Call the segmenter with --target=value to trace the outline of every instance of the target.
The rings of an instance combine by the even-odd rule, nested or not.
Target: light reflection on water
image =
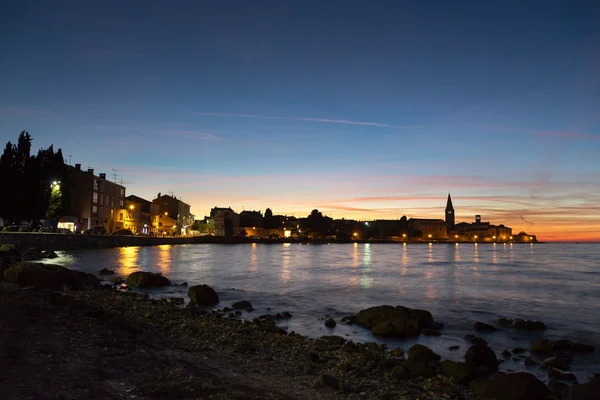
[[[500,316],[527,318],[544,321],[550,328],[544,335],[553,338],[565,338],[588,342],[600,348],[600,320],[597,316],[596,304],[600,295],[600,246],[582,244],[504,245],[483,244],[413,244],[393,245],[356,243],[345,245],[303,245],[299,244],[195,245],[139,247],[68,252],[51,261],[93,273],[105,267],[125,276],[136,270],[161,272],[175,283],[208,284],[216,289],[225,306],[236,300],[249,299],[259,313],[267,313],[266,307],[293,312],[294,318],[286,322],[292,330],[309,335],[336,334],[360,340],[386,341],[372,336],[362,328],[338,325],[333,332],[326,330],[318,319],[328,314],[337,319],[367,307],[383,304],[397,304],[430,310],[436,319],[446,324],[441,342],[424,342],[438,349],[442,356],[458,357],[444,353],[453,340],[463,348],[462,335],[472,332],[472,323],[477,320],[490,323]],[[528,347],[530,338],[522,339],[515,333],[499,331],[484,338],[497,350],[513,347]],[[600,358],[597,353],[586,362],[598,365]],[[172,288],[181,291],[171,295],[185,297],[184,289]]]

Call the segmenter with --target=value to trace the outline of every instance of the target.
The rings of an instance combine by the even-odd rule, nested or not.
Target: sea
[[[528,348],[532,338],[568,339],[594,345],[596,353],[575,356],[571,369],[581,383],[600,370],[600,244],[575,244],[547,243],[525,244],[494,243],[352,244],[255,244],[199,244],[64,251],[53,262],[75,269],[96,274],[101,268],[107,268],[124,277],[137,270],[162,273],[174,283],[207,284],[215,289],[221,300],[218,309],[240,300],[250,300],[255,310],[241,316],[247,320],[262,314],[290,311],[294,318],[280,321],[281,326],[306,336],[338,335],[353,341],[385,343],[389,349],[401,347],[405,350],[417,342],[430,347],[445,359],[461,361],[469,345],[463,335],[473,334],[484,338],[502,361],[501,370],[530,372],[547,382],[547,373],[538,366],[526,367],[521,360],[505,359],[500,355],[503,350],[518,347]],[[365,308],[386,304],[429,310],[436,321],[445,324],[440,337],[421,336],[405,340],[374,337],[368,329],[340,323],[342,317],[352,315]],[[545,332],[524,332],[504,328],[491,333],[476,333],[472,325],[477,321],[493,324],[500,317],[541,320],[549,327]],[[153,297],[187,297],[187,288],[173,286],[149,291]],[[339,322],[333,329],[325,327],[324,322],[329,316]],[[459,350],[448,350],[453,345],[460,346]],[[540,363],[544,356],[533,356]]]

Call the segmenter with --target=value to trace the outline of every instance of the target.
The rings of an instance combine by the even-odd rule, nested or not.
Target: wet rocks
[[[466,334],[465,336],[464,334],[464,339],[473,344],[482,344],[487,345],[487,342],[483,339],[471,334]]]
[[[497,322],[499,325],[519,330],[532,331],[541,331],[547,329],[546,325],[541,321],[535,321],[520,319],[514,319],[500,318]]]
[[[508,350],[507,349],[502,352],[502,356],[505,358],[510,358],[512,355],[512,353]]]
[[[412,309],[405,307],[384,305],[369,308],[361,311],[353,318],[353,322],[370,329],[373,334],[377,335],[398,337],[415,336],[419,334],[422,328],[429,328],[433,323],[433,318],[430,312],[424,310]]]
[[[329,318],[324,322],[325,326],[329,328],[333,328],[337,325],[335,320],[331,318]]]
[[[428,328],[423,328],[422,330],[421,328],[421,333],[426,336],[441,336],[441,334],[440,330],[436,329]]]
[[[533,374],[522,372],[515,373],[499,373],[488,379],[481,379],[471,382],[470,387],[475,394],[485,399],[506,400],[524,399],[531,400],[547,400],[551,392],[542,381],[538,380]]]
[[[408,352],[407,366],[410,374],[414,376],[431,377],[437,375],[437,367],[441,358],[440,356],[425,346],[418,344],[411,346]]]
[[[538,363],[536,361],[529,357],[525,357],[527,358],[524,358],[524,362],[525,366],[536,366]]]
[[[231,307],[232,309],[237,310],[242,310],[252,311],[253,309],[251,302],[246,300],[241,300],[243,301],[235,302],[233,303]]]
[[[513,349],[512,348],[512,353],[515,354],[521,354],[526,352],[527,350],[523,348],[518,347]]]
[[[448,350],[453,351],[460,349],[460,346],[456,345],[454,345],[449,347],[448,346]]]
[[[563,381],[575,381],[577,380],[576,376],[572,373],[566,373],[555,368],[549,366],[548,371],[548,378]]]
[[[567,370],[570,368],[569,365],[569,359],[557,356],[553,357],[551,357],[544,360],[541,365],[543,367],[550,368],[550,367],[562,370]]]
[[[403,357],[404,355],[404,350],[401,348],[397,348],[390,351],[390,354],[395,357]]]
[[[106,268],[103,268],[97,273],[102,276],[110,275],[114,275],[115,273],[115,272]]]
[[[138,271],[131,274],[127,277],[125,281],[129,286],[146,289],[150,289],[159,287],[168,286],[171,284],[170,280],[160,274],[156,274],[149,272],[142,271]]]
[[[472,372],[471,367],[464,362],[456,362],[448,360],[444,360],[441,364],[442,371],[444,375],[448,377],[453,378],[459,381],[464,381],[468,380]]]
[[[496,330],[497,329],[493,326],[482,322],[476,322],[475,321],[474,326],[475,331],[482,332],[492,332]]]
[[[552,349],[550,341],[547,339],[540,338],[536,338],[531,341],[530,346],[530,351],[533,353],[547,353],[551,351]]]
[[[557,380],[550,380],[547,385],[548,388],[555,398],[560,399],[565,399],[568,395],[570,387],[567,383],[561,382]]]
[[[198,305],[211,305],[219,303],[219,298],[215,291],[208,285],[203,284],[201,285],[192,286],[188,288],[188,296],[192,302]]]
[[[595,351],[594,347],[590,345],[578,342],[574,342],[570,340],[560,340],[551,342],[551,346],[553,350],[564,351],[576,353],[590,353]]]
[[[484,344],[473,344],[467,351],[465,355],[465,363],[469,366],[476,376],[482,376],[498,370],[498,360],[494,351]]]
[[[101,288],[100,280],[92,274],[72,270],[58,265],[23,262],[10,267],[4,271],[4,278],[6,281],[23,285],[28,285],[43,289],[47,289],[60,290],[64,288],[75,290]]]
[[[572,386],[568,397],[569,400],[600,400],[600,375],[596,374],[589,382],[577,385]]]

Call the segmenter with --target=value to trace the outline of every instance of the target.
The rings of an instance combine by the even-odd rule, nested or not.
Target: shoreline
[[[278,239],[256,238],[208,236],[174,237],[121,236],[42,233],[18,232],[0,232],[0,244],[11,244],[24,249],[35,247],[44,249],[65,250],[109,248],[137,246],[149,246],[187,244],[222,244],[226,245],[243,244],[281,244],[285,243],[322,245],[329,244],[351,244],[355,243],[366,244],[387,244],[391,245],[418,244],[424,245],[435,244],[533,244],[533,242],[484,242],[440,240],[434,241],[408,240],[404,241],[380,240],[360,240],[304,239],[286,238]],[[534,242],[536,244],[541,244],[545,242]]]
[[[217,307],[192,304],[182,309],[183,298],[152,298],[146,293],[135,293],[120,283],[103,287],[94,275],[66,270],[96,289],[48,291],[48,280],[27,283],[33,275],[26,274],[16,280],[14,274],[5,275],[22,286],[0,282],[0,326],[10,327],[0,331],[0,365],[8,366],[6,378],[0,378],[0,391],[12,397],[34,397],[41,392],[78,397],[89,396],[107,398],[161,398],[165,397],[231,399],[261,398],[268,399],[400,399],[447,398],[468,400],[497,398],[488,393],[504,393],[502,399],[516,398],[515,390],[528,393],[527,398],[562,399],[579,387],[585,389],[600,384],[600,376],[589,383],[569,387],[566,383],[551,380],[548,386],[529,373],[495,373],[500,360],[482,339],[470,334],[458,352],[465,355],[466,362],[444,361],[427,347],[417,344],[410,348],[389,350],[383,345],[372,342],[355,342],[339,336],[312,338],[287,331],[276,323],[279,318],[294,318],[273,304],[273,315],[258,316],[248,301],[241,307],[252,320],[244,320],[234,303],[229,307],[217,298]],[[478,352],[483,359],[483,373],[469,363],[470,352]],[[437,336],[443,327],[421,329],[421,334]],[[494,389],[494,385],[506,378],[511,388]],[[162,275],[138,272],[152,279],[167,280]],[[360,323],[357,318],[363,311],[351,318],[351,323]],[[48,268],[35,263],[31,268]],[[481,324],[484,331],[493,327]],[[416,312],[432,315],[426,311],[412,310]],[[513,355],[526,355],[514,350]],[[572,396],[576,400],[589,398]],[[37,284],[37,288],[25,284]]]

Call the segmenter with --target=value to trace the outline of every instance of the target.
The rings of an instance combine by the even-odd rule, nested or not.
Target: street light
[[[132,210],[134,210],[135,207],[132,203],[130,206],[129,204],[129,209]]]

